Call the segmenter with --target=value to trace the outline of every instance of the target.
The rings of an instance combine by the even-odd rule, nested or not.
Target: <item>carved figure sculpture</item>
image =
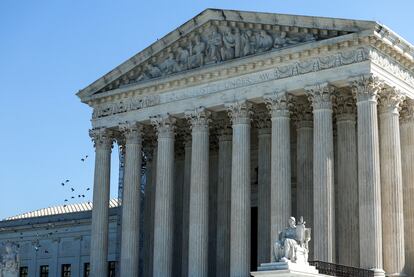
[[[275,261],[279,262],[285,262],[290,261],[294,263],[304,264],[308,264],[308,256],[309,250],[308,243],[310,240],[311,230],[305,227],[305,223],[302,217],[296,226],[296,220],[294,217],[290,217],[288,223],[289,221],[289,226],[281,232],[280,231],[278,241],[276,241],[273,248]]]
[[[257,33],[256,36],[256,52],[260,53],[263,52],[267,51],[271,49],[273,45],[273,39],[266,31],[262,30]]]
[[[240,33],[238,29],[237,28],[232,31],[232,29],[228,27],[224,29],[223,34],[223,46],[221,49],[221,56],[223,60],[229,60],[240,56]]]
[[[221,50],[223,43],[222,35],[218,32],[217,28],[213,27],[211,31],[211,33],[208,38],[207,45],[207,51],[206,62],[220,62],[222,61]]]
[[[160,67],[162,71],[165,75],[177,72],[179,69],[178,63],[177,62],[174,58],[174,57],[173,53],[169,53],[167,58],[160,64]]]
[[[246,30],[241,33],[240,40],[240,49],[241,53],[240,54],[241,56],[245,56],[249,55],[253,53],[252,49],[253,49],[251,41],[252,33],[250,30]]]
[[[7,243],[5,246],[5,253],[1,256],[0,267],[0,276],[3,277],[18,277],[19,275],[20,260],[19,255],[17,250],[17,246],[11,243]]]
[[[178,63],[179,70],[184,70],[188,69],[188,62],[190,54],[188,50],[183,48],[184,47],[179,46],[177,49],[176,55],[177,59],[177,63]]]
[[[194,46],[190,43],[189,59],[188,60],[189,68],[194,68],[202,66],[204,62],[204,55],[206,48],[206,44],[201,39],[199,35],[196,35],[194,41]]]

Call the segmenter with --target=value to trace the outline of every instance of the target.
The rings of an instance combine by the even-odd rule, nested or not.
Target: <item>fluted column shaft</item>
[[[338,263],[350,266],[359,267],[359,216],[358,193],[357,141],[356,134],[356,105],[351,95],[339,95],[337,101],[338,105],[337,112],[337,162],[338,160],[337,171],[338,184],[337,189],[337,218],[336,222],[338,231],[337,235]]]
[[[261,119],[267,123],[264,123],[258,131],[259,132],[258,137],[258,238],[258,265],[271,261],[271,256],[270,255],[272,247],[271,236],[271,224],[270,220],[271,206],[271,191],[270,187],[271,183],[271,154],[272,138],[270,125],[272,124],[266,119]]]
[[[230,237],[231,216],[230,212],[231,208],[231,181],[232,147],[232,142],[231,129],[225,128],[221,133],[219,137],[218,169],[218,180],[217,211],[217,240],[216,269],[216,277],[226,277],[230,275],[230,243],[231,235]]]
[[[313,229],[313,124],[312,111],[310,103],[305,103],[297,103],[295,104],[297,120],[296,124],[297,140],[297,158],[296,162],[297,172],[297,216],[303,216],[307,228]],[[313,260],[313,239],[309,243],[309,260]]]
[[[321,84],[308,89],[312,103],[314,119],[314,139],[313,180],[314,212],[313,232],[314,242],[314,259],[327,262],[333,262],[334,256],[334,211],[334,171],[333,137],[332,114],[332,87],[326,84]]]
[[[151,149],[147,149],[146,153],[147,159],[146,172],[146,176],[144,208],[145,217],[144,222],[144,260],[143,271],[144,277],[149,277],[151,272],[152,264],[151,256],[152,254],[151,239],[153,231],[153,217],[154,215],[152,207],[152,199],[155,192],[153,182],[154,169],[155,169],[153,165],[154,161],[154,155]]]
[[[383,262],[384,270],[391,276],[400,276],[405,266],[404,241],[403,197],[402,184],[401,149],[399,119],[399,108],[403,98],[401,94],[393,88],[382,90],[381,95],[379,109],[380,129],[380,142],[381,194],[383,253],[387,253],[383,257]]]
[[[414,177],[414,102],[412,99],[408,99],[403,107],[401,114],[401,141],[402,163],[403,199],[404,203],[404,222],[405,254],[405,272],[409,277],[414,276],[414,181],[413,183]]]
[[[154,244],[153,277],[165,277],[172,276],[172,265],[173,211],[173,202],[174,162],[174,118],[168,116],[164,117],[160,117],[152,118],[152,124],[156,127],[158,134],[157,167],[156,184],[154,235]]]
[[[186,114],[191,124],[192,132],[192,147],[191,170],[190,199],[189,236],[189,251],[188,276],[208,276],[208,203],[209,199],[208,195],[209,189],[209,137],[208,120],[209,112],[201,108]]]
[[[239,277],[245,277],[250,276],[250,256],[251,210],[251,187],[250,156],[251,152],[250,137],[250,111],[251,105],[247,102],[239,102],[229,105],[229,114],[231,118],[233,131],[231,190],[231,235],[230,276]]]
[[[183,205],[183,213],[182,246],[182,277],[188,277],[189,243],[189,220],[190,198],[191,171],[191,165],[192,145],[190,137],[185,141],[184,173],[183,196],[182,195]]]
[[[360,267],[368,269],[374,269],[376,276],[385,276],[382,267],[382,245],[381,194],[379,148],[377,109],[377,94],[380,87],[378,81],[369,76],[367,77],[362,77],[354,81],[352,88],[357,97],[357,124],[358,156],[358,176],[359,198],[360,258]]]
[[[108,268],[107,262],[108,250],[108,224],[110,180],[110,166],[112,142],[111,134],[106,129],[97,129],[91,130],[90,134],[95,144],[95,165],[94,178],[93,201],[91,233],[91,242],[90,263],[91,269],[90,274],[94,277],[107,276]]]
[[[142,156],[141,151],[142,142],[141,135],[141,126],[137,124],[127,124],[121,124],[120,129],[123,133],[126,139],[125,169],[122,208],[122,220],[121,251],[120,272],[121,276],[138,276],[139,247],[139,226],[140,204],[140,195],[141,165]]]
[[[292,214],[291,193],[291,183],[290,130],[289,97],[286,92],[279,92],[268,96],[265,100],[268,108],[271,114],[272,129],[271,142],[271,174],[270,197],[270,224],[271,242],[276,242],[278,239],[278,230],[283,230]],[[272,250],[267,254],[272,258]]]

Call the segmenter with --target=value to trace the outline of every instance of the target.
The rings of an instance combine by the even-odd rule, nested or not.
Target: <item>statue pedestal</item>
[[[289,262],[276,262],[274,263],[264,263],[260,266],[256,272],[251,272],[251,275],[255,277],[290,277],[311,276],[324,276],[326,275],[319,274],[318,270],[313,266],[306,265],[293,263]]]

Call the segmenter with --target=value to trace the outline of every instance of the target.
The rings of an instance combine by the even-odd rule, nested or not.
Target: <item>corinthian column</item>
[[[251,187],[250,156],[251,152],[250,137],[250,115],[251,104],[244,101],[242,102],[237,102],[228,106],[229,114],[232,122],[233,134],[232,157],[231,194],[231,235],[230,276],[239,277],[245,277],[250,276],[250,250],[251,206]]]
[[[314,140],[313,179],[314,213],[313,231],[314,239],[314,259],[327,262],[332,262],[334,258],[334,210],[334,171],[333,137],[332,114],[332,87],[327,84],[320,84],[315,86],[307,88],[313,108],[314,120]]]
[[[174,162],[174,125],[176,120],[169,116],[159,116],[151,119],[152,123],[157,130],[158,136],[157,164],[155,206],[154,239],[153,277],[167,277],[172,275],[172,259],[173,215],[173,202]]]
[[[393,88],[389,88],[382,91],[379,104],[380,134],[380,142],[381,194],[383,253],[387,253],[383,257],[383,265],[387,275],[400,277],[405,265],[404,242],[403,200],[402,189],[401,147],[400,140],[399,111],[400,105],[404,98],[402,94]]]
[[[406,267],[404,272],[409,276],[414,276],[414,181],[413,183],[414,177],[414,100],[410,99],[407,99],[404,104],[401,113],[401,141],[402,163],[402,170],[404,213],[404,222],[405,254]]]
[[[219,137],[218,170],[218,182],[217,205],[217,232],[216,277],[226,277],[230,275],[230,243],[231,235],[230,237],[231,216],[230,212],[231,208],[231,177],[232,155],[232,131],[228,121],[224,119],[220,126]]]
[[[337,200],[336,204],[337,214],[336,224],[337,229],[338,263],[350,266],[359,267],[359,216],[358,193],[357,143],[356,132],[356,104],[354,99],[348,91],[343,90],[338,93],[337,98],[337,115],[336,119],[337,123],[337,168]]]
[[[271,256],[270,256],[272,247],[271,238],[271,223],[270,219],[271,209],[271,188],[270,190],[271,182],[271,146],[272,142],[271,127],[271,123],[269,114],[266,110],[255,113],[255,120],[258,130],[258,237],[257,235],[258,243],[258,266],[262,263],[267,263],[271,261]]]
[[[107,276],[108,268],[107,264],[108,248],[108,223],[110,180],[110,167],[111,151],[113,140],[111,136],[112,135],[107,129],[101,128],[103,129],[94,129],[90,131],[90,136],[94,142],[95,150],[95,167],[94,178],[93,201],[91,233],[91,249],[90,256],[91,276],[96,277]]]
[[[384,276],[384,272],[382,269],[382,253],[381,194],[379,148],[377,108],[377,100],[378,92],[381,88],[381,84],[377,79],[370,76],[362,76],[353,82],[352,89],[357,98],[357,124],[358,156],[358,180],[359,196],[360,260],[360,267],[368,269],[373,269],[375,272],[375,276]]]
[[[142,126],[135,123],[125,123],[120,126],[120,130],[125,137],[126,141],[125,168],[123,193],[122,210],[121,249],[120,272],[121,276],[138,276],[139,249],[139,227],[140,205],[140,196],[141,162],[142,158],[141,151],[142,142],[141,133]]]
[[[208,214],[209,170],[209,129],[208,125],[210,113],[203,108],[199,108],[194,111],[185,114],[191,125],[192,131],[192,147],[191,170],[190,199],[189,236],[189,249],[188,276],[208,276]]]
[[[181,267],[182,271],[181,277],[188,277],[188,268],[189,232],[189,223],[190,195],[191,173],[191,161],[192,147],[191,136],[189,132],[186,132],[184,136],[184,177],[182,203],[183,207],[182,232],[182,263]]]
[[[307,101],[302,102],[296,101],[295,106],[297,141],[297,199],[297,215],[302,216],[306,222],[306,226],[309,228],[313,228],[313,170],[313,125],[312,108],[309,102]],[[310,240],[309,259],[313,259],[313,240]]]
[[[289,97],[286,92],[277,92],[266,97],[265,100],[269,111],[271,115],[272,126],[271,147],[271,175],[270,198],[270,224],[271,242],[278,241],[278,230],[283,230],[287,223],[292,211],[291,202],[291,177],[290,136],[290,130]],[[271,250],[268,254],[271,255]]]

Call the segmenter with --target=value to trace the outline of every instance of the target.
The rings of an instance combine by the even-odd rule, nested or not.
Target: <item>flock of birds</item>
[[[89,190],[90,192],[90,187],[86,188],[86,191],[80,193],[80,192],[75,189],[71,184],[70,186],[70,180],[68,179],[64,180],[66,181],[61,182],[61,186],[63,187],[68,186],[66,187],[70,187],[70,191],[72,195],[64,200],[65,204],[64,203],[63,207],[67,207],[67,203],[75,199],[84,198],[87,196],[85,195]],[[81,162],[85,162],[88,158],[88,155],[85,155],[85,156],[81,158]],[[89,204],[90,204],[89,200],[88,203]]]

